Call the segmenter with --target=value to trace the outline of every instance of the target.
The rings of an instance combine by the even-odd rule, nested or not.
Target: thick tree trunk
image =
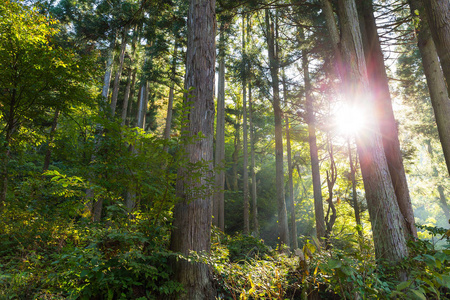
[[[297,232],[296,221],[295,209],[294,196],[293,173],[293,167],[291,155],[291,143],[290,136],[289,119],[287,115],[285,117],[286,134],[287,154],[289,176],[288,185],[289,189],[290,217],[290,228],[291,238],[290,236],[291,244],[291,249],[294,250],[298,248]]]
[[[216,171],[215,176],[215,181],[216,191],[214,195],[213,206],[214,225],[218,226],[223,231],[225,230],[224,225],[224,199],[225,177],[224,165],[225,159],[225,24],[222,22],[220,26],[219,53],[218,87],[217,108],[216,135],[215,164]]]
[[[247,62],[246,53],[245,23],[245,15],[243,15],[242,20],[242,37],[243,59],[244,60],[243,67],[242,90],[243,88],[243,209],[244,229],[243,233],[247,235],[250,233],[249,208],[249,204],[248,175],[248,141],[247,118],[247,70],[246,66]]]
[[[111,99],[110,108],[111,106],[111,117],[114,118],[116,109],[119,90],[120,81],[124,60],[126,50],[127,40],[128,31],[128,27],[124,27],[123,29],[122,40],[121,50],[119,58],[119,64],[116,73],[113,87],[113,91]]]
[[[443,72],[440,66],[439,60],[434,42],[432,38],[428,21],[425,15],[423,4],[421,0],[410,0],[409,2],[412,16],[416,16],[414,12],[419,11],[420,22],[416,32],[418,39],[418,46],[421,54],[424,71],[426,78],[434,113],[440,139],[447,167],[448,172],[450,175],[450,117],[450,100],[445,81]]]
[[[43,172],[47,171],[49,167],[51,158],[52,148],[51,144],[53,141],[53,140],[57,125],[60,112],[61,111],[57,108],[56,107],[54,115],[51,129],[49,135],[48,143],[46,153],[44,160]]]
[[[379,260],[384,260],[394,263],[400,262],[408,253],[405,236],[406,228],[396,198],[395,191],[391,180],[383,147],[377,119],[373,114],[376,106],[373,99],[362,97],[370,94],[367,72],[355,0],[339,0],[339,12],[341,28],[341,47],[343,61],[347,62],[346,69],[346,76],[344,84],[351,99],[355,99],[353,104],[361,106],[367,113],[367,123],[368,129],[358,135],[356,140],[360,159],[360,163],[372,226],[376,257]],[[399,271],[398,278],[405,279],[405,272]]]
[[[276,51],[275,42],[275,29],[274,22],[270,22],[270,12],[266,8],[265,13],[268,51],[270,72],[271,72],[273,96],[273,102],[275,130],[275,141],[276,163],[276,196],[278,207],[278,220],[279,240],[280,244],[290,245],[286,206],[284,194],[284,181],[283,158],[282,110],[280,104],[279,80],[278,76],[279,66],[278,54]]]
[[[361,16],[360,20],[364,22],[361,27],[362,35],[366,37],[366,43],[364,43],[364,48],[367,68],[371,71],[368,73],[371,91],[376,103],[377,113],[377,117],[379,124],[382,137],[383,146],[396,196],[400,210],[406,223],[407,237],[417,238],[417,231],[415,226],[414,215],[401,153],[397,126],[392,107],[392,102],[389,89],[389,84],[384,63],[384,59],[377,30],[376,24],[373,12],[372,0],[365,0],[363,1],[358,1]]]
[[[212,163],[213,156],[214,112],[215,35],[216,28],[215,17],[215,0],[191,0],[188,15],[188,35],[185,89],[195,88],[190,92],[192,104],[188,118],[188,126],[189,136],[195,136],[202,132],[203,138],[186,144],[186,154],[190,164],[206,163],[209,171],[199,173],[200,178],[190,176],[188,166],[179,169],[177,183],[177,195],[182,200],[175,205],[173,217],[174,217],[170,248],[173,251],[188,255],[190,251],[204,252],[209,253],[210,245],[212,187],[208,186],[209,178],[213,176]],[[192,300],[207,299],[214,299],[215,291],[212,282],[212,276],[209,268],[206,264],[179,260],[174,262],[174,278],[184,286],[185,292],[180,298]]]
[[[303,49],[302,66],[304,74],[304,79],[306,98],[306,109],[309,139],[310,154],[311,160],[311,167],[313,186],[314,199],[316,234],[320,243],[322,238],[324,238],[326,233],[324,217],[323,203],[320,174],[318,150],[317,146],[315,124],[315,117],[313,99],[311,93],[311,85],[309,73],[308,53]]]
[[[431,34],[438,53],[443,72],[447,83],[447,91],[450,96],[450,1],[446,0],[422,0],[425,8],[426,15],[428,20],[428,24],[431,30]]]

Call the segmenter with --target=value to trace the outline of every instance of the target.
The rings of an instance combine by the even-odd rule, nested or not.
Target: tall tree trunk
[[[416,30],[416,34],[418,38],[418,46],[422,59],[422,64],[426,78],[434,113],[440,139],[447,167],[448,172],[450,175],[450,117],[450,100],[445,81],[443,72],[440,66],[438,57],[436,47],[432,38],[427,18],[426,18],[423,4],[421,0],[409,0],[411,12],[412,16],[416,16],[415,12],[419,10],[419,15],[420,21],[419,26]]]
[[[113,93],[112,94],[110,108],[111,106],[111,117],[114,118],[116,109],[119,90],[120,80],[123,67],[127,43],[128,28],[127,26],[123,28],[122,38],[121,51],[119,57],[119,64],[116,72],[113,89]]]
[[[357,136],[356,140],[368,206],[371,219],[376,256],[377,260],[384,260],[394,263],[398,263],[407,256],[408,252],[405,235],[406,229],[396,198],[395,191],[390,177],[377,120],[373,114],[376,106],[373,99],[363,97],[362,95],[370,95],[370,91],[361,35],[358,22],[358,17],[355,0],[339,0],[339,13],[341,28],[341,47],[343,61],[347,62],[346,69],[346,76],[344,84],[351,99],[355,99],[353,104],[363,107],[367,114],[367,124],[369,128]],[[405,271],[399,271],[397,275],[398,279],[406,279]]]
[[[334,187],[337,177],[337,170],[334,158],[333,144],[329,136],[327,138],[327,146],[330,159],[330,169],[326,171],[327,179],[328,197],[327,201],[328,203],[328,207],[327,212],[325,218],[326,231],[325,235],[326,239],[326,247],[329,248],[330,246],[330,239],[333,227],[337,218],[337,212],[335,206],[333,202],[333,191]]]
[[[173,216],[174,217],[170,248],[173,251],[188,255],[190,251],[204,252],[209,253],[210,249],[211,211],[211,189],[208,185],[209,178],[213,176],[212,163],[213,156],[214,112],[215,35],[216,26],[215,19],[215,0],[191,0],[188,15],[186,75],[185,89],[195,88],[190,92],[192,104],[188,118],[188,125],[189,136],[196,136],[201,132],[204,138],[186,144],[186,154],[190,164],[208,163],[208,171],[200,173],[200,177],[190,177],[188,168],[180,168],[178,172],[177,187],[177,196],[182,200],[175,205]],[[174,269],[175,279],[184,286],[185,292],[180,298],[189,300],[214,299],[215,290],[212,283],[212,276],[208,265],[196,262],[190,262],[183,260],[174,261]]]
[[[106,69],[104,79],[102,90],[102,98],[105,103],[107,103],[109,94],[110,83],[112,71],[114,60],[114,51],[116,40],[116,38],[117,32],[116,32],[113,37],[110,43],[110,46],[108,50],[108,56],[106,65]]]
[[[357,228],[358,234],[361,239],[363,238],[363,234],[362,229],[363,229],[361,220],[360,215],[360,210],[358,201],[357,197],[356,182],[356,166],[353,161],[352,155],[352,151],[350,142],[349,138],[347,142],[348,148],[348,152],[350,168],[350,176],[352,187],[352,201],[355,214],[355,220],[358,227]]]
[[[225,159],[225,24],[222,22],[220,26],[220,36],[218,49],[219,51],[218,56],[219,60],[218,81],[217,111],[216,132],[215,164],[216,171],[215,176],[215,185],[217,190],[214,195],[213,206],[214,225],[218,226],[223,231],[225,230],[224,225],[224,199],[225,177],[224,165]]]
[[[439,197],[438,196],[439,203],[446,217],[447,221],[449,221],[450,223],[450,211],[445,195],[444,191],[444,187],[439,183],[437,187],[438,191]],[[427,139],[425,143],[426,143],[428,152],[432,161],[433,167],[433,177],[435,177],[438,181],[439,179],[439,174],[438,170],[436,166],[433,162],[434,154],[430,139]]]
[[[431,34],[437,51],[447,85],[448,94],[450,95],[450,1],[446,0],[422,0],[428,21],[428,24],[431,30]]]
[[[131,55],[130,60],[131,61],[127,76],[127,80],[121,114],[121,120],[122,120],[121,124],[123,127],[126,123],[129,104],[129,99],[132,98],[132,94],[131,90],[134,89],[135,82],[137,70],[133,65],[135,62],[136,50],[136,46],[138,39],[139,34],[138,30],[138,26],[135,26],[133,34],[133,38],[131,46],[132,47],[132,51]]]
[[[278,207],[278,220],[279,240],[280,244],[290,245],[286,206],[284,194],[284,181],[283,158],[283,144],[282,137],[283,139],[282,126],[282,112],[280,104],[279,77],[278,79],[279,63],[275,37],[275,26],[273,21],[270,21],[271,16],[268,8],[265,12],[267,39],[269,62],[269,66],[272,80],[273,100],[272,104],[274,111],[275,137],[276,167],[276,196]]]
[[[175,38],[173,56],[171,72],[171,81],[170,85],[168,103],[166,119],[165,127],[164,132],[164,139],[168,141],[170,138],[171,129],[172,125],[172,118],[173,108],[174,94],[175,80],[177,63],[178,43],[178,42]],[[168,152],[168,144],[167,144],[163,146],[163,151]]]
[[[325,237],[326,230],[325,227],[322,192],[321,185],[319,162],[318,150],[316,138],[314,103],[313,104],[312,90],[309,73],[309,64],[307,51],[303,49],[302,58],[302,66],[304,74],[304,80],[306,99],[306,113],[309,137],[309,143],[311,162],[311,169],[313,185],[316,231],[317,238],[321,243],[321,239]]]
[[[57,125],[60,112],[61,111],[57,108],[56,107],[54,115],[51,129],[49,135],[47,148],[44,160],[43,171],[44,172],[48,170],[50,164],[52,149],[51,143],[52,144]]]
[[[251,90],[252,84],[250,80],[248,88],[249,92],[249,121],[251,153],[250,152],[251,160],[251,167],[250,165],[251,173],[251,179],[252,185],[251,183],[252,206],[252,216],[253,232],[256,237],[260,236],[259,235],[258,213],[257,198],[257,187],[255,167],[255,140],[253,122],[253,109],[252,92],[252,88]]]
[[[377,111],[377,117],[379,124],[382,137],[383,146],[396,196],[400,210],[406,223],[407,237],[417,238],[417,231],[415,226],[414,215],[401,153],[396,120],[394,116],[389,88],[389,84],[384,63],[384,59],[377,30],[376,22],[374,16],[372,0],[365,0],[363,1],[358,1],[361,16],[360,20],[364,20],[361,29],[362,36],[366,36],[366,41],[364,44],[364,49],[367,68],[371,71],[368,73],[370,87],[372,94],[375,99]]]
[[[248,141],[247,118],[247,70],[246,63],[247,65],[246,49],[245,26],[245,14],[242,17],[242,37],[243,59],[242,81],[243,97],[243,195],[243,204],[244,213],[243,211],[244,227],[244,234],[248,235],[250,232],[249,209],[248,170]]]
[[[291,220],[290,221],[290,228],[291,238],[290,236],[291,244],[291,249],[294,250],[298,248],[297,232],[296,223],[295,209],[294,196],[293,173],[293,165],[291,155],[291,147],[289,119],[286,113],[285,119],[286,133],[287,155],[289,175],[289,179],[288,183],[289,189],[290,216]]]

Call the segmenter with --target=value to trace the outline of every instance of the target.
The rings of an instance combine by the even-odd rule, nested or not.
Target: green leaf
[[[423,292],[422,292],[418,290],[411,290],[412,293],[415,299],[426,300],[426,297]]]
[[[405,289],[409,287],[411,283],[410,281],[404,281],[397,285],[396,290],[400,291]]]
[[[332,259],[331,258],[328,262],[328,267],[332,269],[340,268],[342,264],[340,260]]]

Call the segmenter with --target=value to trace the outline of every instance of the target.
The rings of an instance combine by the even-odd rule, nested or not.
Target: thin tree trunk
[[[122,120],[121,124],[123,127],[126,123],[127,115],[128,111],[129,101],[130,97],[132,100],[131,93],[131,92],[132,87],[134,91],[134,87],[137,70],[133,65],[135,61],[136,51],[136,46],[138,39],[139,33],[137,32],[138,28],[139,27],[135,26],[133,39],[131,44],[132,48],[131,58],[130,59],[131,61],[127,76],[127,82],[125,90],[124,99],[122,107],[121,116],[121,120]]]
[[[366,42],[364,45],[367,68],[371,70],[368,74],[371,91],[376,103],[377,113],[377,117],[380,127],[384,151],[388,163],[389,171],[395,191],[398,204],[401,212],[406,223],[407,237],[417,238],[417,231],[415,226],[414,215],[401,153],[396,120],[394,116],[389,88],[389,84],[384,63],[384,59],[377,30],[376,24],[373,12],[372,0],[357,1],[360,8],[361,16],[360,20],[364,23],[361,27],[362,36],[366,36]]]
[[[269,9],[265,9],[265,13],[267,36],[268,53],[269,59],[269,64],[272,81],[273,101],[275,132],[276,176],[276,196],[278,207],[278,222],[279,240],[280,244],[290,245],[286,206],[284,194],[284,181],[283,158],[282,110],[280,106],[279,81],[278,75],[279,67],[278,53],[276,52],[275,29],[274,22],[270,22],[270,14]]]
[[[172,119],[173,107],[174,95],[175,77],[176,75],[177,57],[178,44],[176,39],[175,38],[173,56],[171,74],[171,86],[170,84],[168,103],[166,121],[164,132],[164,138],[167,142],[170,138],[171,129],[172,123]],[[165,144],[163,148],[164,152],[168,152],[168,144]]]
[[[447,85],[447,91],[450,96],[450,0],[422,0],[428,21],[428,24],[431,30],[431,34],[437,51]]]
[[[350,140],[349,138],[347,142],[348,148],[348,152],[350,168],[350,177],[352,185],[352,201],[355,214],[355,220],[358,227],[357,228],[358,234],[360,238],[363,238],[363,234],[362,229],[363,229],[361,220],[360,215],[360,210],[358,201],[357,197],[356,182],[356,167],[353,162],[351,144],[350,145]]]
[[[418,46],[422,59],[422,64],[426,78],[434,113],[440,139],[447,167],[448,172],[450,175],[450,117],[450,100],[445,81],[443,72],[440,66],[439,60],[434,42],[432,38],[427,18],[425,17],[425,13],[422,1],[418,0],[409,0],[411,12],[411,14],[416,17],[415,12],[419,10],[419,15],[420,21],[419,26],[416,30],[416,34],[418,38]]]
[[[341,28],[341,47],[343,61],[347,62],[346,71],[345,86],[351,99],[356,99],[353,104],[362,106],[367,113],[367,123],[368,129],[362,134],[357,136],[356,142],[360,159],[360,163],[372,226],[376,257],[379,260],[385,260],[393,263],[397,263],[404,259],[408,253],[405,236],[406,228],[396,198],[395,192],[389,172],[376,117],[372,114],[375,110],[375,104],[373,99],[366,99],[361,95],[370,95],[367,72],[355,0],[339,0],[339,12]],[[396,276],[401,280],[406,279],[406,273],[400,269]]]
[[[246,50],[245,27],[245,14],[242,17],[242,37],[243,59],[242,87],[243,91],[243,195],[243,204],[244,213],[243,211],[244,225],[244,234],[248,235],[250,232],[249,209],[248,171],[248,141],[247,118],[247,85],[246,80],[247,72],[246,63],[247,65]]]
[[[253,232],[256,237],[260,236],[259,235],[258,213],[257,198],[257,187],[255,167],[255,140],[253,122],[253,106],[252,95],[251,82],[249,82],[248,91],[249,89],[249,121],[251,152],[250,157],[251,155],[251,179],[252,183],[251,187],[252,203],[252,208]]]
[[[311,169],[313,185],[316,232],[317,238],[320,243],[325,236],[326,231],[325,227],[322,192],[321,185],[318,150],[316,137],[314,105],[313,101],[309,71],[309,64],[307,50],[303,50],[302,59],[302,66],[304,74],[304,79],[306,98],[306,111],[308,128],[311,163]]]
[[[53,140],[57,125],[60,112],[61,111],[57,108],[56,107],[54,115],[51,129],[49,135],[48,143],[46,153],[44,160],[43,172],[47,171],[49,167],[51,158],[52,148],[51,144],[53,141]]]
[[[123,66],[127,43],[128,28],[127,26],[123,28],[122,41],[121,50],[119,58],[119,64],[116,72],[113,89],[113,93],[112,94],[110,108],[111,106],[111,117],[114,118],[116,109],[119,90],[120,80]]]
[[[215,0],[191,0],[188,15],[186,77],[185,89],[195,88],[190,92],[192,104],[188,118],[188,125],[189,136],[196,136],[201,132],[204,138],[186,144],[186,154],[190,164],[206,163],[208,170],[200,173],[198,178],[189,174],[190,170],[183,168],[178,169],[177,190],[177,196],[182,200],[175,205],[173,216],[174,217],[170,248],[173,251],[188,255],[190,251],[210,253],[211,208],[212,192],[208,182],[213,175],[212,161],[214,126],[214,90],[215,56],[215,33],[216,29],[215,16]],[[178,298],[193,300],[208,299],[214,299],[215,295],[210,268],[205,264],[181,259],[173,262],[175,279],[183,285],[185,292]]]
[[[286,133],[287,155],[289,175],[288,185],[289,187],[290,211],[290,215],[291,219],[290,222],[290,228],[291,238],[290,236],[291,244],[291,249],[294,250],[298,248],[297,232],[296,223],[295,207],[294,198],[293,172],[293,167],[291,155],[291,147],[290,132],[289,119],[286,113],[285,119]]]
[[[216,191],[213,199],[213,219],[214,225],[218,226],[223,231],[225,230],[224,225],[224,198],[225,176],[224,166],[225,158],[225,26],[223,21],[220,26],[219,53],[218,52],[219,63],[217,109],[216,134],[215,165],[216,170],[215,177],[215,181]]]
[[[111,42],[110,47],[108,50],[108,57],[106,67],[102,91],[102,98],[104,102],[108,102],[108,99],[110,84],[111,77],[113,64],[114,60],[114,51],[117,33],[115,33]]]

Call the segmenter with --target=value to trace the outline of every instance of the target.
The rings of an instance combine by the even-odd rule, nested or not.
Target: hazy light
[[[347,136],[355,135],[361,132],[365,126],[367,121],[367,114],[360,107],[343,104],[337,111],[335,115],[335,125],[337,130],[339,134]]]

